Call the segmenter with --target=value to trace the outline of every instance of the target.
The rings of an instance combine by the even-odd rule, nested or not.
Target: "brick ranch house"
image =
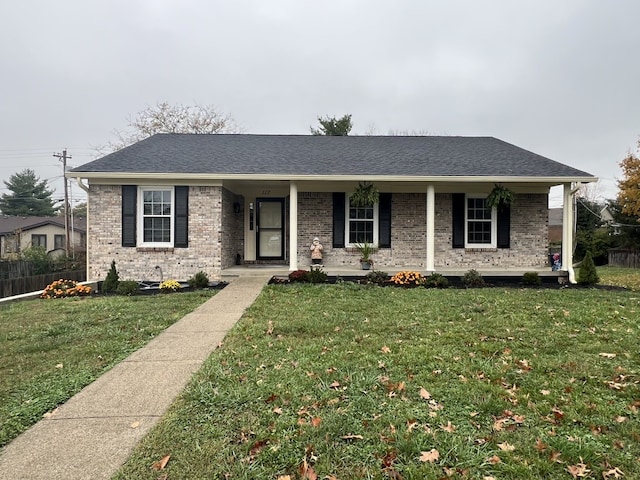
[[[376,245],[375,268],[387,270],[410,268],[430,272],[464,271],[474,268],[480,271],[548,270],[548,197],[550,186],[564,186],[564,225],[572,225],[572,198],[576,184],[598,180],[593,176],[492,137],[457,137],[359,136],[158,134],[68,172],[88,193],[88,279],[99,280],[104,278],[113,259],[123,279],[148,280],[150,270],[160,266],[165,278],[185,280],[202,269],[214,280],[239,263],[245,265],[263,263],[286,265],[290,271],[310,266],[309,246],[316,235],[324,245],[324,269],[358,268],[359,256],[352,244],[363,239]],[[379,203],[354,209],[348,197],[361,182],[371,182],[380,192]],[[485,197],[498,182],[516,194],[509,210],[485,209]],[[574,282],[571,260],[572,229],[563,229],[563,272]]]

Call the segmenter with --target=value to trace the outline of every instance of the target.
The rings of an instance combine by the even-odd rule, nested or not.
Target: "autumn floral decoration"
[[[424,277],[418,272],[412,271],[400,271],[391,277],[391,282],[396,285],[403,286],[418,286],[422,285],[424,281]]]
[[[161,291],[162,292],[166,293],[175,292],[181,289],[181,286],[179,282],[175,280],[171,279],[162,282],[159,287]]]
[[[79,285],[76,281],[70,280],[60,279],[53,282],[46,287],[40,296],[41,298],[46,299],[71,297],[84,296],[90,295],[92,291],[91,287],[83,285]]]

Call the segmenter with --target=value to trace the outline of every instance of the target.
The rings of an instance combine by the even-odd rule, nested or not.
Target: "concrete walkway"
[[[135,446],[160,419],[167,409],[230,329],[253,302],[271,276],[266,274],[239,277],[205,303],[109,371],[5,447],[0,454],[0,479],[15,480],[23,479],[38,480],[109,479],[126,460]]]

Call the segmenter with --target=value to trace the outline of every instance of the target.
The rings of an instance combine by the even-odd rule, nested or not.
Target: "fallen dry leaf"
[[[561,455],[561,453],[560,452],[551,452],[550,456],[549,454],[549,459],[551,462],[558,463],[564,463],[559,459]]]
[[[363,438],[363,436],[361,435],[357,435],[349,434],[341,437],[342,439],[347,440],[356,440],[354,439],[362,440]]]
[[[421,387],[420,388],[419,394],[422,399],[429,400],[431,397],[431,395],[425,388]]]
[[[447,425],[440,425],[440,428],[445,431],[451,433],[453,433],[456,429],[457,428],[453,425],[452,425],[451,421],[448,421]]]
[[[311,480],[317,480],[317,475],[313,468],[314,467],[309,466],[306,459],[304,459],[298,470],[298,472],[301,476],[302,479]]]
[[[564,417],[564,413],[563,411],[555,407],[551,410],[553,414],[556,421],[559,421],[563,419]]]
[[[157,471],[163,470],[166,466],[169,461],[170,457],[170,455],[166,455],[161,459],[160,460],[153,463],[152,468]]]
[[[507,420],[506,418],[499,418],[494,422],[493,427],[494,430],[499,431],[503,430],[504,426],[504,425]]]
[[[134,422],[130,425],[130,428],[135,429],[139,427],[140,426],[140,422],[138,421]]]
[[[407,425],[407,430],[410,434],[413,430],[413,429],[417,427],[418,425],[418,424],[417,420],[413,419],[409,420],[408,419],[406,423]]]
[[[311,425],[312,423],[313,427],[317,427],[321,424],[322,420],[322,418],[320,417],[313,417],[311,421]]]
[[[257,455],[265,448],[267,444],[267,440],[259,440],[261,441],[257,441],[251,446],[250,453],[250,459],[254,458]]]
[[[575,465],[571,465],[567,467],[567,471],[571,474],[574,479],[579,477],[583,478],[588,476],[591,471],[587,467],[587,465],[581,462],[581,463]]]
[[[488,458],[487,461],[489,463],[494,465],[500,463],[501,461],[500,457],[496,455],[492,455],[494,456]]]
[[[384,346],[381,348],[381,352],[386,354],[387,353],[391,353],[391,349],[387,346]]]
[[[605,471],[601,472],[604,479],[608,479],[610,477],[617,478],[615,479],[620,478],[624,476],[624,474],[619,468],[615,467],[615,468]]]
[[[57,414],[58,410],[58,408],[56,408],[51,411],[44,413],[43,416],[45,418],[49,418]]]
[[[508,442],[504,442],[497,445],[501,450],[506,451],[513,451],[515,450],[515,446],[508,443]]]
[[[547,447],[547,445],[543,443],[541,439],[539,437],[536,441],[535,445],[535,449],[540,452],[542,452],[546,451]]]
[[[291,476],[289,475],[282,475],[277,477],[277,480],[291,480]]]
[[[331,383],[329,387],[333,389],[339,389],[340,387],[340,383],[337,381],[335,381]]]
[[[606,353],[602,352],[598,354],[601,358],[602,357],[609,359],[612,359],[616,357],[616,354],[614,353]]]
[[[273,413],[278,414],[276,415],[281,415],[283,412],[282,408],[280,407],[276,407],[273,409]]]
[[[426,451],[422,451],[420,456],[419,459],[421,462],[426,462],[433,463],[437,460],[439,459],[439,454],[438,450],[434,448],[434,449],[431,450],[427,452]]]
[[[551,392],[548,390],[541,390],[540,393],[545,396],[548,396]]]

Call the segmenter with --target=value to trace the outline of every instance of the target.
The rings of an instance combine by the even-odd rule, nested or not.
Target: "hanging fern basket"
[[[515,194],[509,189],[503,185],[499,184],[495,184],[494,188],[489,194],[486,199],[485,203],[488,208],[496,207],[500,212],[506,208],[510,207],[514,200]]]
[[[361,182],[353,193],[349,197],[352,205],[356,207],[363,207],[376,204],[379,200],[379,192],[377,188],[371,183],[366,182],[364,183]]]

